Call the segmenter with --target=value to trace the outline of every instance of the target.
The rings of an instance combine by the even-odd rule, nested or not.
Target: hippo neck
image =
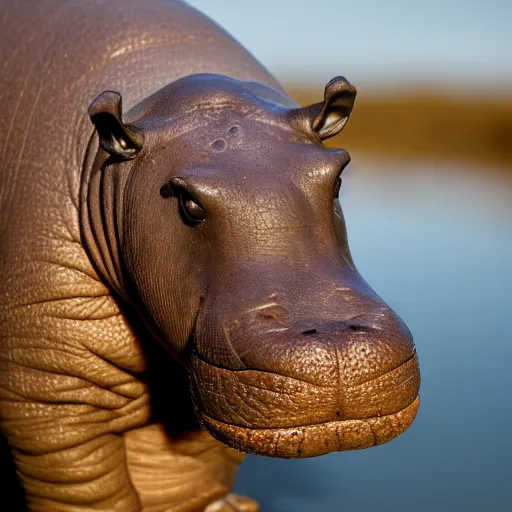
[[[123,196],[129,170],[121,168],[119,164],[107,165],[107,154],[99,148],[98,138],[95,132],[89,141],[82,170],[80,200],[80,214],[82,238],[83,244],[102,279],[115,292],[124,299],[128,300],[125,284],[126,276],[120,250],[122,243]]]

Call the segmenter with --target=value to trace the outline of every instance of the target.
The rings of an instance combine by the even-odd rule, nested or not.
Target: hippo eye
[[[190,191],[190,188],[184,180],[178,177],[175,177],[170,179],[168,183],[164,184],[160,189],[160,194],[163,198],[176,197],[178,201],[179,212],[182,219],[187,225],[194,226],[202,222],[206,216],[206,212],[199,202],[194,197]]]
[[[205,217],[205,211],[195,199],[185,190],[182,189],[178,191],[178,197],[180,214],[185,223],[189,225],[196,225],[203,221]]]
[[[341,175],[338,175],[338,177],[336,179],[334,190],[334,199],[337,199],[339,195],[341,184],[342,184],[342,180]]]

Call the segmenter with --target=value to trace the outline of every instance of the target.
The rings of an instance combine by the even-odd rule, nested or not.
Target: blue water
[[[403,318],[415,336],[422,374],[421,405],[416,421],[408,431],[388,444],[361,451],[337,453],[306,460],[282,460],[248,456],[238,476],[236,491],[258,499],[264,512],[364,512],[368,511],[425,512],[503,512],[512,509],[512,179],[497,175],[487,168],[450,163],[363,160],[363,156],[353,154],[354,165],[347,171],[340,198],[346,215],[351,248],[358,268],[369,283]]]

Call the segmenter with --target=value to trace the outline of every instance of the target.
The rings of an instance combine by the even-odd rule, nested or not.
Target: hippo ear
[[[122,119],[122,98],[119,93],[112,91],[106,91],[97,96],[88,109],[89,116],[97,131],[101,148],[108,153],[117,161],[129,160],[135,157],[142,147],[143,141],[143,135],[141,130],[133,125],[125,124]]]
[[[355,101],[356,93],[356,89],[343,77],[335,77],[326,84],[324,95],[324,99],[323,103],[315,104],[305,108],[311,121],[311,128],[321,140],[329,138],[338,134],[344,127],[350,115]]]

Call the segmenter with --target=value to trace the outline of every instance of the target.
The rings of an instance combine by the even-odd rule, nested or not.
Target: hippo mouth
[[[360,420],[341,420],[292,428],[245,428],[227,424],[209,417],[205,414],[201,414],[202,425],[217,439],[232,447],[245,452],[260,455],[282,458],[304,458],[317,456],[336,451],[362,449],[386,443],[404,432],[413,422],[419,407],[419,395],[409,406],[394,414]]]
[[[338,386],[321,386],[308,382],[264,371],[252,370],[230,370],[213,365],[196,356],[192,357],[191,388],[197,415],[202,425],[213,437],[234,448],[247,453],[282,458],[303,458],[317,456],[336,451],[362,449],[386,443],[407,430],[414,420],[419,407],[419,368],[416,353],[397,368],[368,382],[355,383],[340,390]]]

